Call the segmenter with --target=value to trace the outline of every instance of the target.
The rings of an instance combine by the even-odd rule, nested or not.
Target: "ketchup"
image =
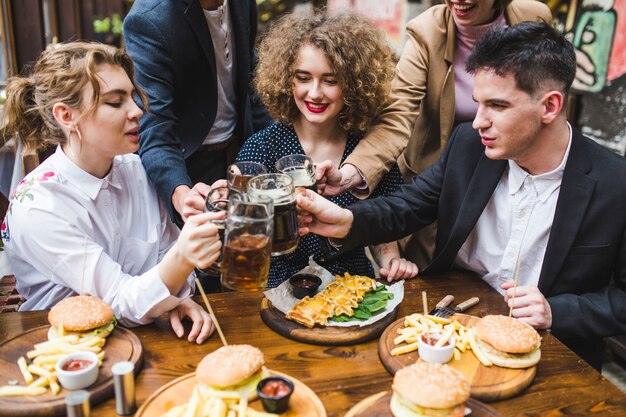
[[[70,359],[61,366],[61,369],[65,371],[78,371],[86,368],[92,364],[93,362],[89,360],[81,359]]]
[[[438,342],[441,335],[435,333],[435,334],[430,333],[430,339],[424,332],[421,336],[423,342],[430,345],[431,346],[435,346],[437,342]],[[450,344],[450,340],[448,340],[442,347]]]
[[[284,397],[290,393],[290,388],[283,382],[279,380],[271,380],[264,385],[261,390],[263,394],[269,397],[278,398]]]

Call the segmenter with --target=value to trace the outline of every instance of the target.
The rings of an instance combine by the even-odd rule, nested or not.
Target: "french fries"
[[[190,398],[188,402],[184,404],[178,405],[170,409],[160,417],[278,417],[278,414],[269,413],[257,411],[248,406],[247,396],[242,398],[233,391],[224,397],[219,392],[212,392],[210,397],[203,396],[196,385],[193,390]]]
[[[35,344],[34,349],[26,353],[26,358],[20,357],[16,362],[26,385],[4,386],[0,387],[0,397],[9,396],[32,396],[45,394],[48,387],[54,395],[60,394],[61,388],[57,381],[55,366],[58,360],[70,353],[89,350],[97,354],[101,364],[105,354],[103,347],[106,342],[105,338],[97,336],[84,337],[82,338],[76,335],[66,335],[53,340]],[[30,360],[30,365],[26,359]]]
[[[397,330],[398,335],[394,340],[395,347],[390,352],[392,356],[396,356],[408,353],[417,350],[419,337],[425,332],[437,331],[442,332],[442,336],[438,341],[435,346],[444,346],[449,339],[453,337],[455,341],[454,356],[454,360],[460,360],[462,353],[471,350],[479,360],[482,363],[486,366],[492,366],[491,362],[487,360],[480,350],[472,333],[473,331],[465,327],[454,318],[444,318],[416,313],[405,317],[404,322],[404,327]]]

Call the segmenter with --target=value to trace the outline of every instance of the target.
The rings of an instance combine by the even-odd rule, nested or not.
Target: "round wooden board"
[[[279,310],[275,308],[267,298],[263,298],[260,313],[262,319],[268,327],[285,337],[298,341],[311,344],[330,346],[356,344],[365,342],[373,339],[379,336],[397,317],[397,308],[392,311],[381,319],[367,326],[357,326],[343,327],[335,326],[315,327],[310,329],[286,318],[284,314]]]
[[[128,329],[118,326],[108,337],[104,346],[105,358],[99,372],[98,380],[86,389],[90,394],[90,402],[92,406],[100,403],[114,395],[114,389],[111,366],[118,361],[132,361],[135,365],[135,376],[139,373],[143,365],[143,347],[138,337]],[[6,341],[0,345],[0,367],[3,371],[0,380],[0,385],[5,385],[12,380],[17,380],[20,386],[26,384],[16,362],[20,356],[26,357],[27,352],[34,349],[34,345],[48,340],[47,334],[50,326],[46,325],[32,329],[12,339]],[[49,389],[46,394],[38,396],[0,397],[0,416],[9,416],[13,417],[26,416],[48,416],[65,415],[66,409],[64,398],[71,391],[63,388],[58,396],[53,395]]]
[[[165,413],[175,406],[185,403],[189,400],[191,393],[197,382],[194,372],[180,377],[163,386],[155,392],[144,402],[135,415],[135,417],[146,417],[159,416]],[[289,403],[289,407],[286,413],[280,415],[284,417],[326,417],[327,415],[324,407],[321,401],[315,393],[301,381],[285,374],[276,371],[270,370],[271,376],[281,376],[290,379],[294,384],[294,390]],[[263,411],[261,401],[258,399],[251,402],[248,406],[258,411]]]
[[[461,354],[461,360],[452,360],[447,364],[462,372],[467,377],[471,384],[471,396],[481,400],[489,402],[509,398],[518,394],[531,384],[536,374],[536,366],[522,369],[514,369],[495,366],[487,367],[481,364],[472,352],[468,351]],[[417,351],[393,357],[390,352],[395,346],[393,340],[398,335],[397,330],[404,326],[404,317],[396,321],[384,331],[379,341],[379,356],[385,368],[393,375],[398,370],[419,360],[419,355]],[[481,318],[462,314],[453,315],[461,324],[470,327]]]
[[[392,393],[391,391],[385,391],[366,398],[351,408],[345,416],[346,417],[393,417],[389,405],[391,399]],[[465,402],[467,409],[468,407],[471,411],[470,417],[502,417],[495,410],[476,400],[470,398]]]

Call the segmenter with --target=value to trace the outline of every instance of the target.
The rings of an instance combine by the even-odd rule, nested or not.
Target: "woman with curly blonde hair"
[[[392,51],[381,32],[368,20],[358,15],[347,13],[329,16],[319,13],[312,16],[293,14],[285,16],[272,25],[259,47],[259,59],[254,82],[263,103],[277,122],[247,139],[236,160],[260,162],[272,171],[277,160],[289,154],[305,154],[317,163],[338,166],[354,149],[382,107],[388,102],[391,84],[395,72]],[[293,253],[273,258],[268,287],[274,287],[307,265],[310,256],[331,272],[337,274],[349,273],[372,276],[374,271],[362,247],[324,263],[320,237],[309,235],[302,238],[297,249]],[[382,273],[389,281],[417,275],[417,266],[400,258],[396,242],[376,246],[372,251]],[[389,194],[401,185],[402,181],[396,165],[384,178],[372,196]],[[333,197],[332,201],[343,207],[356,202],[356,198],[349,192]]]

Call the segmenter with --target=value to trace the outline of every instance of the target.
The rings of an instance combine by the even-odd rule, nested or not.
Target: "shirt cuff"
[[[353,165],[356,168],[357,172],[361,178],[362,181],[360,185],[356,186],[353,187],[353,191],[359,193],[365,193],[368,191],[369,187],[367,180],[365,176],[361,170],[357,167]]]
[[[138,290],[133,301],[134,305],[130,306],[129,314],[122,313],[121,317],[125,318],[119,321],[124,325],[130,325],[145,324],[151,322],[161,315],[170,311],[175,308],[186,298],[193,294],[193,288],[189,281],[193,279],[191,275],[176,295],[172,295],[160,276],[157,265],[149,271],[141,276],[141,282],[137,289]]]

